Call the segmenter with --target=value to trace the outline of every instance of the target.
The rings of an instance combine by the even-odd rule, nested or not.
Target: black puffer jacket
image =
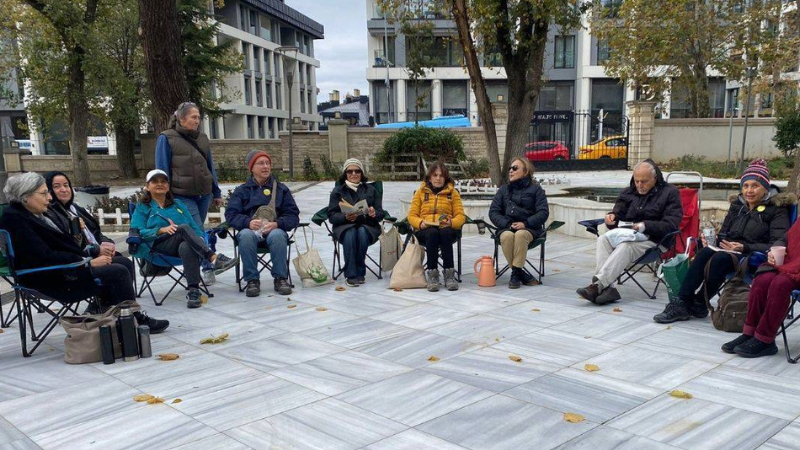
[[[650,159],[645,161],[654,166],[656,173],[656,185],[644,195],[640,195],[636,188],[633,177],[631,177],[630,186],[622,191],[611,212],[616,215],[616,223],[608,228],[616,228],[616,224],[620,221],[633,222],[643,222],[645,226],[644,234],[648,236],[651,241],[658,243],[665,235],[678,230],[683,214],[679,191],[675,187],[665,182],[661,169]]]
[[[341,240],[344,232],[348,229],[358,226],[365,226],[369,232],[372,238],[371,242],[375,243],[380,235],[381,223],[385,215],[382,205],[382,198],[371,184],[362,183],[358,186],[357,191],[354,191],[344,184],[339,184],[335,186],[330,195],[329,204],[327,211],[329,220],[333,226],[332,232],[336,236],[337,240]],[[376,216],[373,218],[366,215],[359,215],[355,222],[348,222],[338,203],[343,199],[354,206],[359,200],[366,200],[367,205],[373,207],[376,211]]]
[[[775,242],[783,238],[789,227],[789,221],[788,206],[797,203],[797,196],[790,193],[780,193],[779,189],[773,186],[770,190],[769,195],[757,206],[750,210],[741,195],[731,198],[731,205],[720,229],[718,241],[723,239],[744,244],[743,253],[748,254],[756,251],[766,253]]]
[[[509,228],[513,222],[525,222],[527,230],[537,237],[543,233],[545,223],[549,216],[549,208],[545,192],[538,183],[527,178],[523,178],[499,188],[490,206],[489,217],[492,223],[501,231]]]

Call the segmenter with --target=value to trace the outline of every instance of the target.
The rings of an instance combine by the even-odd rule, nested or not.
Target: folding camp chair
[[[670,254],[674,254],[675,239],[680,235],[680,229],[664,236],[657,245],[646,250],[644,254],[631,263],[618,278],[616,282],[620,285],[629,280],[633,280],[636,285],[651,299],[655,299],[657,291],[660,285],[665,283],[664,279],[660,277],[657,278],[656,284],[651,294],[634,276],[646,268],[652,271],[653,274],[657,273],[657,266],[669,257]]]
[[[272,270],[272,261],[269,249],[266,245],[266,242],[260,242],[257,247],[257,262],[259,275],[265,270]],[[298,229],[309,226],[308,222],[300,222],[296,228],[292,230],[288,237],[287,268],[290,269],[292,254],[292,246],[295,242],[295,235]],[[227,222],[222,224],[219,228],[224,229],[231,234],[234,244],[234,258],[239,257],[238,242],[238,232],[231,230]],[[239,292],[243,292],[245,287],[243,284],[242,267],[243,262],[240,257],[239,261],[235,268],[236,281]],[[290,270],[288,270],[288,283],[294,289]]]
[[[671,175],[679,174],[693,176],[699,178],[699,189],[684,187],[678,187],[683,210],[683,216],[679,226],[680,234],[676,239],[675,246],[675,253],[681,253],[685,252],[685,246],[688,239],[698,240],[700,231],[700,215],[702,202],[703,182],[703,176],[698,172],[693,172],[671,172],[666,175],[665,180],[667,183]],[[695,253],[690,251],[690,257]]]
[[[553,221],[540,236],[534,239],[528,246],[528,251],[537,247],[540,248],[538,264],[534,265],[526,256],[526,263],[535,273],[530,272],[526,266],[522,268],[525,272],[536,279],[539,284],[541,284],[545,269],[545,244],[548,233],[557,229],[564,225],[564,222],[558,221]],[[499,279],[510,267],[510,263],[508,262],[500,269],[499,257],[500,251],[500,230],[496,227],[488,223],[481,219],[477,219],[472,222],[479,227],[479,230],[484,227],[489,230],[490,235],[494,243],[494,251],[495,271],[496,279]]]
[[[141,297],[145,290],[149,292],[153,301],[156,306],[161,306],[174,289],[178,286],[188,289],[187,285],[183,282],[185,276],[182,270],[182,260],[178,257],[163,254],[155,251],[150,246],[150,251],[147,257],[141,258],[134,256],[143,242],[139,234],[139,230],[132,228],[126,241],[129,247],[129,253],[135,265],[139,269],[142,280],[136,291],[137,298]],[[174,281],[169,289],[160,300],[156,300],[151,284],[160,276],[167,276]],[[206,230],[204,237],[208,245],[211,240],[216,241],[216,236],[221,231],[217,229]],[[213,297],[201,277],[200,290],[209,297]],[[128,211],[130,218],[134,215],[136,204],[129,201]],[[177,275],[173,274],[173,270]]]
[[[779,333],[782,335],[787,361],[792,364],[796,364],[800,358],[800,356],[792,358],[790,350],[786,330],[798,320],[800,316],[795,316],[794,312],[794,308],[800,298],[800,290],[794,290],[790,296],[790,305],[785,319],[781,326]]]
[[[324,226],[334,243],[332,276],[335,281],[343,273],[344,269],[341,260],[342,253],[341,244],[333,233],[333,228],[328,220],[327,207],[324,207],[315,213],[311,220],[314,223],[318,226]],[[382,274],[380,260],[376,261],[371,255],[367,254],[366,267],[369,271],[379,279],[382,279]],[[382,181],[367,182],[374,187],[381,198],[383,195],[383,188]],[[384,209],[384,221],[393,224],[398,220],[393,217]],[[374,267],[370,267],[370,262]]]
[[[68,271],[89,266],[91,258],[86,258],[76,263],[20,270],[16,270],[14,264],[14,252],[9,233],[4,230],[0,230],[0,252],[7,262],[9,280],[15,293],[16,314],[14,318],[18,318],[23,357],[29,357],[42,343],[59,322],[61,318],[67,315],[79,315],[79,305],[83,301],[94,304],[97,300],[95,296],[91,296],[73,301],[65,302],[44,294],[33,288],[24,286],[19,280],[20,276],[53,271]],[[47,313],[49,320],[37,333],[34,322],[34,310],[40,313]],[[28,333],[30,327],[30,340],[36,344],[29,348],[27,339]],[[60,306],[56,309],[51,307],[56,304]]]

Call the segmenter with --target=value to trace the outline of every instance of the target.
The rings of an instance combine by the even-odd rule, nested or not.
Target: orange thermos
[[[478,285],[482,287],[491,287],[496,285],[494,262],[493,257],[486,255],[477,260],[474,265],[474,272],[478,279]],[[480,270],[478,267],[480,263]]]

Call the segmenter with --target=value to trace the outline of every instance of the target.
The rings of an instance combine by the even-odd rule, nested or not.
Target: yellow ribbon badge
[[[763,212],[765,210],[765,206],[763,205],[761,205],[756,208],[756,210],[759,212]]]
[[[263,192],[265,196],[269,196],[271,194],[271,190],[267,188],[268,189],[264,189]]]

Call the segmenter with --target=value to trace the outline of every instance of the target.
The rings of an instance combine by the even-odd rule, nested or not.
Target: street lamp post
[[[294,60],[289,58],[287,54],[292,51],[296,59],[296,53],[300,50],[294,46],[283,46],[275,49],[282,54],[283,58],[284,71],[288,86],[288,97],[289,118],[288,122],[289,140],[289,178],[294,179],[293,137],[293,116],[292,105],[294,73]],[[290,64],[290,68],[286,67]]]

